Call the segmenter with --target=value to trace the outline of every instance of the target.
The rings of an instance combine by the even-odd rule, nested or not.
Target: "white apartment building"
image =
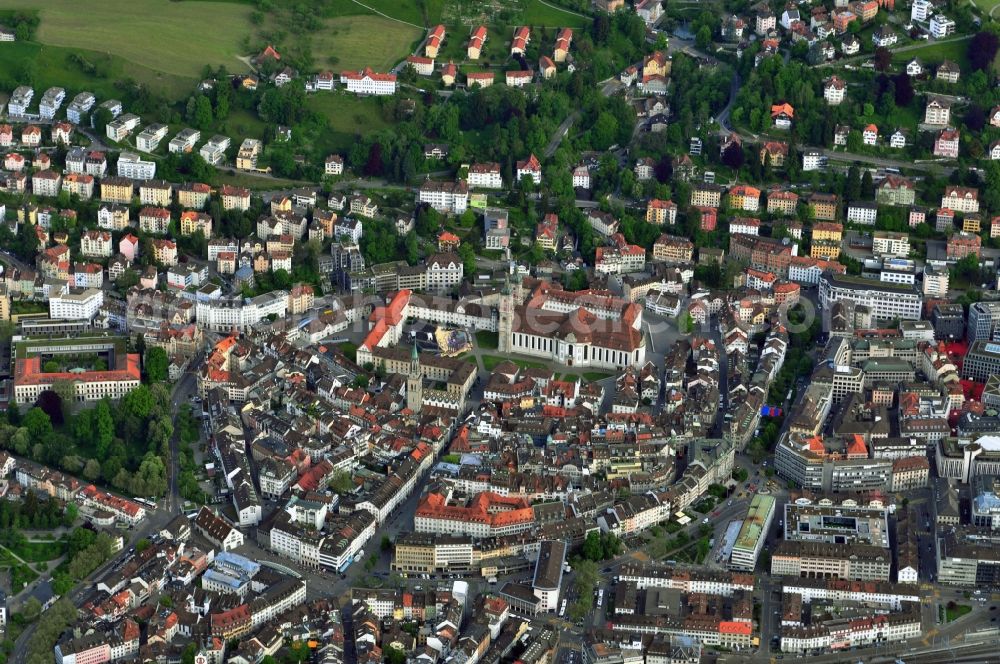
[[[168,143],[168,151],[171,153],[186,153],[192,151],[196,143],[200,140],[201,136],[200,131],[190,128],[184,128]]]
[[[464,268],[462,260],[455,253],[445,253],[432,256],[427,259],[427,289],[432,290],[447,290],[460,285],[463,278]]]
[[[911,21],[922,23],[927,21],[933,9],[932,3],[928,0],[914,0],[914,1],[911,7]]]
[[[138,154],[129,152],[122,152],[117,163],[117,173],[119,177],[129,178],[135,180],[147,180],[155,177],[156,169],[156,162],[151,160],[143,160]]]
[[[933,125],[946,126],[950,124],[950,120],[951,104],[945,100],[937,98],[931,98],[925,108],[925,114],[924,123]]]
[[[136,137],[136,148],[145,152],[151,152],[157,149],[160,143],[167,135],[169,129],[168,125],[155,123],[148,126],[139,133]]]
[[[110,257],[113,252],[113,248],[112,233],[105,231],[100,231],[93,230],[82,233],[80,240],[80,251],[83,256],[92,257],[105,258]]]
[[[876,231],[873,236],[873,252],[876,257],[895,257],[906,258],[909,254],[910,249],[909,238],[907,234],[882,231]]]
[[[88,113],[96,102],[96,98],[91,92],[81,92],[76,95],[68,106],[66,115],[69,122],[75,124],[79,124],[84,114]]]
[[[8,103],[8,114],[12,116],[22,116],[26,115],[32,101],[34,95],[34,91],[31,87],[25,86],[18,86],[12,93]]]
[[[942,39],[955,33],[956,23],[942,14],[936,14],[930,19],[929,28],[931,35],[936,39]]]
[[[864,225],[875,225],[877,216],[877,207],[874,203],[864,202],[853,202],[849,204],[847,212],[847,221]]]
[[[49,300],[49,313],[51,319],[78,320],[91,320],[96,316],[103,304],[104,294],[102,290],[91,288],[80,291],[53,295]]]
[[[802,154],[802,171],[812,171],[822,169],[822,153],[817,150],[804,150]]]
[[[65,89],[58,87],[53,87],[48,89],[44,92],[39,105],[39,113],[42,119],[53,119],[65,100],[66,94]]]
[[[106,136],[111,140],[117,142],[124,140],[127,137],[139,126],[141,119],[138,115],[128,113],[116,118],[106,125]]]
[[[221,135],[213,135],[199,151],[200,156],[210,165],[218,165],[224,161],[225,157],[225,151],[229,149],[231,142],[229,137]]]
[[[467,209],[468,199],[468,186],[463,182],[441,182],[427,180],[420,188],[418,194],[418,202],[428,203],[432,207],[439,212],[461,214]]]
[[[468,186],[473,187],[499,189],[503,187],[500,164],[496,163],[477,163],[470,166],[468,172]]]
[[[927,264],[924,269],[922,289],[925,296],[929,298],[947,298],[949,287],[949,273],[947,269],[938,268]]]
[[[38,196],[54,197],[59,195],[61,189],[62,179],[59,174],[51,170],[44,170],[33,173],[32,180],[32,193]]]

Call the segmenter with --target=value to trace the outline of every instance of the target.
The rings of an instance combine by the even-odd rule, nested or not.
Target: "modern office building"
[[[751,571],[755,568],[758,557],[763,547],[775,513],[776,503],[774,497],[758,494],[752,500],[732,550],[729,567],[738,570]]]

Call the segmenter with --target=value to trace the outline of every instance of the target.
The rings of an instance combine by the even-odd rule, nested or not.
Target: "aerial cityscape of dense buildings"
[[[3,662],[187,664],[726,664],[810,657],[826,662],[994,662],[1000,630],[1000,34],[991,6],[930,0],[671,5],[658,0],[401,3],[345,8],[333,3],[169,3],[141,0],[83,9],[19,0],[0,13],[0,167],[0,624]]]

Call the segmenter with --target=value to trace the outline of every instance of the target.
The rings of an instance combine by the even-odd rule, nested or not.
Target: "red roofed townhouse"
[[[209,201],[212,191],[211,187],[204,183],[195,182],[191,183],[185,183],[177,187],[177,192],[178,202],[182,208],[200,209],[204,208]]]
[[[205,238],[209,238],[212,236],[213,220],[211,216],[200,211],[188,210],[181,213],[180,218],[180,231],[182,235],[192,235],[200,230]]]
[[[13,130],[10,124],[0,124],[0,147],[10,147],[13,143]]]
[[[341,72],[341,83],[346,87],[347,91],[357,94],[384,96],[396,94],[397,86],[397,78],[395,74],[387,73],[377,73],[367,67],[358,72],[346,71]]]
[[[564,28],[557,34],[553,55],[554,62],[560,63],[565,61],[568,55],[573,36],[572,30],[568,28]]]
[[[67,122],[57,122],[52,125],[51,135],[53,143],[69,145],[73,129],[73,125]]]
[[[288,299],[288,310],[290,314],[294,315],[306,312],[313,307],[315,300],[315,289],[310,284],[302,283],[297,283],[290,289]]]
[[[256,64],[260,64],[269,60],[277,62],[281,60],[280,54],[269,44],[255,59]]]
[[[112,235],[109,231],[89,230],[81,234],[80,243],[80,254],[88,257],[105,258],[111,256],[113,249]]]
[[[22,144],[29,147],[36,147],[41,144],[42,132],[39,127],[32,125],[28,125],[22,130],[21,139]]]
[[[139,253],[139,238],[129,232],[121,238],[119,242],[119,252],[130,261],[135,261]]]
[[[935,141],[934,146],[933,155],[950,158],[958,158],[959,150],[960,133],[958,130],[949,128],[941,131]]]
[[[862,130],[862,140],[864,145],[873,146],[877,145],[878,138],[879,134],[877,126],[873,124],[869,124]]]
[[[643,61],[642,76],[645,78],[652,75],[669,76],[672,64],[670,57],[661,51],[655,51],[654,53],[645,57]]]
[[[673,224],[676,222],[677,206],[674,202],[669,200],[651,199],[648,204],[647,208],[646,217],[646,222],[661,225],[665,223]]]
[[[434,58],[415,56],[411,55],[406,58],[408,66],[412,67],[417,74],[423,76],[429,76],[433,74],[434,68]]]
[[[332,71],[326,70],[316,75],[314,80],[315,90],[332,91],[336,77]]]
[[[103,278],[104,274],[103,267],[96,263],[78,263],[73,264],[73,272],[71,275],[71,286],[78,288],[92,288],[99,289],[103,286],[104,280]]]
[[[476,87],[483,88],[492,86],[496,77],[493,72],[471,72],[466,74],[467,85],[470,89]]]
[[[785,282],[775,284],[773,291],[776,305],[781,306],[786,304],[790,307],[799,301],[801,293],[801,288],[798,283]]]
[[[710,232],[715,230],[717,226],[717,209],[713,207],[696,207],[696,209],[700,215],[700,229],[703,231]]]
[[[510,71],[506,72],[506,85],[513,87],[523,87],[531,83],[533,76],[533,72],[526,70],[521,71]]]
[[[968,187],[953,185],[949,185],[945,187],[941,200],[941,207],[946,207],[958,212],[967,213],[975,213],[979,212],[980,206],[978,199],[978,189],[972,187]]]
[[[844,100],[846,89],[846,81],[835,75],[828,78],[824,83],[824,98],[828,105],[840,105]]]
[[[445,26],[439,24],[433,27],[429,33],[425,45],[425,56],[433,60],[438,57],[439,50],[445,38],[446,34]]]
[[[441,68],[441,76],[442,82],[445,87],[452,87],[456,82],[458,70],[457,66],[454,63],[450,62]]]
[[[228,610],[213,612],[210,617],[211,634],[221,638],[226,641],[236,640],[249,635],[253,626],[250,608],[247,604],[243,604]]]
[[[543,79],[549,79],[555,76],[557,72],[555,63],[547,56],[542,55],[539,59],[539,72]]]
[[[488,36],[488,32],[486,26],[480,25],[472,32],[467,49],[467,58],[471,60],[477,60],[481,55],[482,49]]]
[[[794,108],[788,103],[771,105],[771,118],[775,127],[781,129],[786,129],[790,128],[794,117]]]
[[[461,245],[461,241],[458,236],[448,231],[443,231],[438,237],[438,248],[439,252],[448,252],[457,250]]]
[[[167,239],[153,239],[152,244],[155,260],[161,264],[168,267],[177,265],[177,245],[173,240]]]
[[[227,185],[223,185],[219,191],[223,209],[226,210],[237,210],[246,211],[250,205],[250,193],[249,189]]]
[[[25,159],[21,154],[11,152],[6,155],[4,161],[4,169],[12,171],[19,171],[23,169],[25,165]]]
[[[536,227],[535,239],[539,246],[547,250],[555,250],[558,237],[558,217],[552,213],[548,213]]]
[[[946,256],[948,260],[959,260],[967,256],[971,255],[979,257],[981,249],[981,238],[977,235],[970,233],[960,232],[948,238],[946,246]]]
[[[797,193],[786,191],[778,191],[774,192],[770,192],[767,197],[767,209],[768,213],[778,213],[786,215],[794,215],[797,208],[799,197]]]
[[[759,210],[761,191],[755,187],[747,185],[737,185],[730,189],[728,195],[730,208],[745,211],[755,211]]]
[[[530,178],[536,186],[541,184],[542,170],[539,162],[533,153],[527,160],[516,162],[516,172],[517,182],[519,183],[526,177]]]
[[[779,168],[783,166],[789,152],[789,146],[787,142],[781,141],[767,141],[762,145],[759,156],[761,165],[768,165],[772,167]]]
[[[80,495],[84,506],[108,511],[115,515],[117,521],[133,526],[142,521],[146,515],[145,508],[141,505],[132,501],[114,495],[99,489],[93,485],[89,485],[82,490]]]
[[[530,28],[526,26],[516,28],[513,37],[510,52],[511,55],[524,54],[526,50],[527,46],[530,41]]]
[[[139,228],[143,233],[164,234],[168,231],[171,215],[168,209],[160,207],[144,207],[139,212]]]
[[[70,173],[63,178],[62,189],[71,195],[75,195],[84,200],[88,200],[93,196],[94,184],[95,180],[93,176],[81,173]]]

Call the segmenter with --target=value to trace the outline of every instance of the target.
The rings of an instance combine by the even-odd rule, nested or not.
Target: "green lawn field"
[[[945,60],[950,60],[962,66],[963,70],[969,66],[967,57],[968,41],[963,40],[943,43],[929,43],[922,47],[894,54],[892,60],[897,63],[907,63],[915,57],[920,59],[924,65],[936,65]]]
[[[383,116],[379,100],[374,97],[360,97],[344,94],[317,93],[307,97],[307,108],[322,115],[328,120],[331,130],[317,141],[317,150],[328,152],[340,152],[348,150],[356,140],[356,135],[384,129],[389,126]]]
[[[404,58],[423,37],[423,30],[376,15],[359,15],[331,18],[328,28],[312,35],[312,51],[318,67],[327,67],[337,72],[346,69],[358,69],[368,66],[378,71],[386,71]]]
[[[169,74],[132,63],[118,57],[94,51],[39,44],[35,42],[4,43],[4,48],[0,49],[0,78],[6,78],[7,85],[14,85],[22,81],[24,68],[30,69],[35,87],[43,89],[52,86],[65,87],[70,95],[83,90],[91,91],[103,99],[121,97],[121,92],[114,87],[114,81],[131,78],[147,85],[169,99],[189,94],[195,78]],[[96,67],[98,73],[87,73],[69,57],[78,55]]]
[[[234,71],[242,68],[237,56],[243,55],[240,46],[241,40],[250,33],[249,15],[252,8],[243,4],[231,2],[172,2],[168,0],[104,0],[88,3],[85,8],[73,0],[0,0],[0,9],[19,9],[38,10],[41,21],[36,39],[43,44],[102,52],[117,56],[142,67],[172,75],[192,78],[198,76],[204,65],[224,65]]]
[[[552,5],[543,4],[540,0],[528,0],[523,11],[523,23],[532,26],[581,28],[590,24],[590,19]]]

